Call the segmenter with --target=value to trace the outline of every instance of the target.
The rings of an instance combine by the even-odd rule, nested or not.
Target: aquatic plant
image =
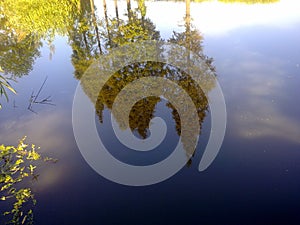
[[[16,91],[12,87],[8,81],[8,79],[1,75],[0,76],[0,98],[3,94],[8,102],[8,97],[6,89],[7,89],[16,94]],[[0,110],[2,107],[1,102],[0,104]],[[1,66],[0,68],[0,73],[1,71]]]
[[[34,144],[29,145],[25,143],[26,137],[22,138],[17,146],[10,146],[0,145],[0,199],[3,201],[7,201],[13,207],[7,211],[3,212],[3,215],[9,216],[7,224],[12,224],[16,225],[23,224],[33,224],[33,207],[36,203],[33,192],[30,187],[30,181],[38,180],[37,179],[39,175],[36,172],[39,161],[50,161],[55,162],[56,160],[46,157],[42,157]]]

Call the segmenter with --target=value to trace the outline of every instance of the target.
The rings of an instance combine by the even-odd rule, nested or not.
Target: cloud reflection
[[[288,24],[295,23],[300,21],[300,5],[298,0],[281,0],[281,1],[269,4],[249,4],[237,3],[231,4],[215,1],[206,1],[199,3],[191,3],[191,14],[194,23],[198,29],[206,35],[223,35],[232,30],[247,26],[267,25],[276,26],[285,26]],[[148,15],[161,30],[170,29],[174,26],[174,20],[180,22],[183,18],[179,16],[184,8],[184,2],[179,2],[174,6],[170,7],[170,3],[166,2],[156,3],[158,2],[147,2]],[[175,10],[177,14],[173,14]],[[164,23],[160,23],[162,19]],[[164,14],[164,17],[159,16]]]
[[[36,182],[35,187],[40,191],[44,191],[65,180],[71,172],[72,166],[70,166],[71,159],[74,148],[74,144],[71,120],[69,113],[65,111],[55,111],[55,113],[46,110],[43,112],[39,112],[39,114],[27,113],[20,117],[7,120],[0,124],[0,129],[1,143],[16,144],[17,140],[27,135],[26,143],[33,143],[42,148],[40,150],[43,155],[59,159],[58,163],[53,164],[49,163],[42,164],[37,172],[41,174]]]
[[[280,140],[285,140],[297,143],[300,143],[300,123],[298,118],[290,115],[289,113],[298,110],[293,108],[286,110],[284,105],[287,100],[292,101],[294,96],[294,102],[298,101],[293,93],[298,91],[293,89],[292,83],[298,78],[294,75],[292,79],[288,74],[287,67],[284,62],[276,59],[267,59],[258,54],[248,54],[251,55],[234,66],[228,64],[228,68],[232,67],[231,72],[234,76],[230,79],[231,85],[234,89],[230,94],[229,103],[234,102],[233,110],[231,114],[234,130],[237,135],[242,137],[251,139],[271,137]]]

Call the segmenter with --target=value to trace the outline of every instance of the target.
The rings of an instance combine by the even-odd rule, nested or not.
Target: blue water
[[[73,134],[72,119],[72,108],[74,93],[79,82],[73,75],[74,69],[71,62],[72,50],[65,37],[56,37],[54,43],[56,49],[51,61],[49,57],[49,49],[46,43],[40,48],[41,57],[36,60],[32,71],[27,75],[17,79],[17,83],[12,83],[18,94],[10,94],[8,103],[1,99],[3,108],[0,112],[0,139],[3,144],[17,144],[17,140],[26,135],[27,141],[41,147],[42,153],[60,159],[56,164],[41,165],[39,180],[31,185],[38,203],[34,209],[35,224],[41,225],[114,224],[280,224],[300,224],[300,190],[300,107],[299,103],[300,67],[300,15],[296,19],[277,26],[272,23],[260,24],[245,24],[218,34],[203,30],[205,55],[213,58],[218,80],[222,88],[226,103],[227,117],[227,127],[223,144],[216,158],[206,171],[198,172],[198,166],[210,133],[211,117],[209,109],[202,123],[201,135],[190,166],[185,166],[171,178],[155,185],[136,187],[121,185],[108,180],[96,173],[86,162],[80,153]],[[146,154],[135,152],[123,146],[115,137],[110,122],[110,109],[104,109],[103,123],[99,123],[95,113],[97,129],[105,145],[111,149],[111,154],[121,161],[135,165],[148,165],[165,158],[171,153],[179,138],[176,132],[170,108],[165,106],[167,100],[163,100],[155,106],[155,116],[164,117],[168,127],[167,137],[159,148]],[[41,99],[51,95],[52,105],[33,105],[35,113],[27,109],[32,92],[37,92],[46,77],[47,81],[41,93]],[[193,3],[192,17],[197,17],[197,9],[207,3]],[[170,27],[160,30],[163,38],[170,37]],[[185,6],[175,2],[164,2],[169,8]],[[148,15],[155,15],[153,9],[155,3],[149,3]],[[159,14],[153,19],[158,27],[164,27],[164,23],[159,23]],[[182,29],[177,26],[178,20],[174,19],[174,29]],[[5,203],[1,202],[0,208],[6,208]]]

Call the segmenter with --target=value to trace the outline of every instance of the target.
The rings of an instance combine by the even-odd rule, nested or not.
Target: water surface
[[[300,9],[296,1],[283,0],[267,4],[224,3],[215,1],[191,3],[191,37],[199,48],[198,53],[211,61],[225,97],[227,113],[227,129],[223,144],[217,157],[208,169],[203,172],[198,172],[198,166],[210,133],[211,117],[207,100],[197,85],[187,76],[188,84],[194,88],[189,90],[198,104],[201,133],[196,151],[187,165],[174,176],[165,181],[151,186],[133,187],[116,184],[98,175],[84,160],[76,144],[72,126],[72,104],[75,91],[81,77],[93,59],[101,55],[91,22],[85,34],[77,27],[63,35],[56,35],[52,42],[41,40],[42,44],[35,45],[40,53],[32,62],[27,62],[28,71],[21,71],[27,66],[19,61],[10,61],[1,54],[1,69],[12,68],[8,73],[16,77],[17,83],[12,83],[18,94],[10,94],[8,104],[1,98],[3,108],[0,112],[0,130],[1,144],[16,144],[18,139],[26,135],[28,141],[40,146],[43,153],[59,159],[59,163],[42,166],[38,182],[32,184],[38,204],[35,208],[35,224],[65,224],[299,224],[300,191],[300,108],[299,104],[300,64]],[[136,137],[145,138],[149,136],[148,124],[152,117],[161,116],[167,123],[168,133],[162,145],[146,156],[125,148],[115,137],[110,122],[111,100],[129,80],[108,85],[104,92],[99,94],[95,112],[98,133],[116,158],[135,165],[147,165],[158,161],[168,156],[178,141],[180,132],[176,126],[181,121],[166,99],[150,98],[136,106],[136,113],[132,113],[131,128]],[[185,2],[159,1],[146,1],[146,38],[171,40],[174,31],[179,35],[186,35],[187,23],[184,19],[186,12]],[[97,9],[96,14],[102,22],[98,29],[103,33],[101,50],[104,54],[117,45],[130,40],[130,27],[128,36],[115,38],[113,44],[109,42],[102,2],[95,2]],[[167,70],[168,65],[145,63],[131,65],[115,74],[116,78],[141,68],[150,68],[149,73],[158,73],[164,71],[171,75],[173,70]],[[28,110],[30,96],[38,91],[47,76],[47,81],[38,99],[42,100],[50,96],[52,105],[35,104]],[[119,1],[119,18],[125,26],[128,20],[126,1]],[[107,1],[107,11],[109,19],[116,19],[113,1]],[[142,18],[133,15],[136,26],[141,27]],[[185,75],[177,71],[177,76],[182,79]],[[117,29],[112,28],[110,35],[119,35],[114,33]],[[131,2],[132,9],[136,8],[136,2]],[[178,39],[176,43],[185,44]],[[28,60],[30,55],[23,54]],[[1,202],[1,208],[7,206]]]

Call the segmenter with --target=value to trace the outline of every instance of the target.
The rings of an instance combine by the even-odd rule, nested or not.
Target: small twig
[[[36,114],[38,114],[38,113],[31,109],[33,108],[29,107],[28,106],[28,110]]]
[[[39,95],[45,84],[45,82],[46,82],[48,77],[46,75],[46,77],[38,92],[33,101],[34,102],[35,102]]]
[[[55,104],[51,103],[53,101],[49,98],[51,98],[51,96],[49,96],[46,98],[40,101],[37,100],[42,90],[43,89],[48,77],[46,77],[38,91],[36,95],[34,95],[34,90],[32,93],[29,100],[28,110],[29,110],[37,114],[37,112],[33,111],[32,106],[33,108],[33,104],[39,104],[50,105],[55,106]]]

